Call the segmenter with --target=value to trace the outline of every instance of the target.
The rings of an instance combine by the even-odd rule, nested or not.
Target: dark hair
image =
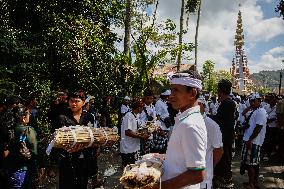
[[[5,101],[5,103],[7,106],[11,106],[11,105],[20,103],[20,98],[17,96],[12,96],[8,97]]]
[[[229,80],[225,79],[223,79],[219,81],[218,86],[218,90],[223,93],[227,95],[229,95],[231,92],[232,84]]]
[[[146,89],[143,94],[145,96],[154,96],[154,94],[152,90],[148,89]]]
[[[132,100],[131,105],[132,109],[136,109],[140,107],[144,107],[144,103],[142,99],[140,98],[136,98]]]
[[[196,97],[196,99],[198,99],[201,93],[199,89],[195,88],[197,92]],[[191,91],[193,88],[194,87],[186,86],[186,90],[189,92],[191,92]]]
[[[73,92],[68,95],[69,99],[72,98],[79,98],[83,101],[85,101],[86,98],[84,92],[82,90],[78,90],[78,91]]]
[[[24,105],[21,104],[17,105],[17,106],[13,108],[13,113],[14,117],[16,120],[17,122],[19,118],[23,116],[27,115],[28,111],[28,110]]]

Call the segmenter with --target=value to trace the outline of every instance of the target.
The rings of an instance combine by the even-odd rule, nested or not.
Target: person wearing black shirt
[[[214,179],[213,181],[215,186],[214,188],[233,188],[231,164],[232,162],[232,146],[234,138],[234,129],[235,119],[234,115],[235,115],[236,106],[235,102],[231,99],[230,94],[232,85],[230,81],[222,79],[218,84],[218,98],[221,103],[219,107],[215,116],[212,116],[213,120],[220,126],[221,134],[222,132],[223,148],[224,152],[221,159],[214,169]]]
[[[75,145],[72,150],[68,151],[61,150],[60,154],[59,163],[59,188],[70,188],[85,189],[87,188],[88,178],[93,176],[97,174],[98,169],[97,164],[97,148],[87,148],[83,150],[78,150]],[[59,128],[65,126],[69,126],[82,125],[86,126],[94,123],[93,117],[90,113],[83,111],[83,107],[85,103],[85,97],[84,92],[80,91],[71,94],[68,101],[69,105],[68,109],[58,117],[57,126]]]

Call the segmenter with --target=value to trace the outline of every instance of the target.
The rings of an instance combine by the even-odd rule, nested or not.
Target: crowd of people
[[[178,188],[233,188],[232,161],[236,145],[242,145],[240,174],[248,173],[248,182],[244,184],[245,188],[259,188],[259,169],[260,161],[269,161],[276,153],[284,161],[284,146],[283,142],[284,130],[284,100],[272,92],[261,97],[257,92],[247,95],[239,95],[232,92],[232,83],[227,80],[221,80],[218,84],[218,95],[214,96],[208,91],[203,91],[201,79],[196,72],[188,73],[175,73],[170,80],[170,88],[162,91],[158,96],[149,89],[144,90],[143,97],[135,97],[125,96],[119,109],[118,123],[115,127],[112,119],[111,104],[112,98],[108,96],[103,99],[103,104],[100,109],[95,104],[95,98],[91,94],[86,95],[83,90],[72,92],[62,91],[58,92],[56,100],[52,103],[47,115],[52,133],[57,129],[66,126],[83,125],[93,127],[110,127],[116,129],[120,136],[119,150],[122,162],[122,167],[133,163],[145,154],[154,153],[164,159],[162,180],[161,184],[152,184],[143,188],[167,188],[171,189]],[[104,181],[98,178],[98,160],[101,148],[87,148],[81,151],[76,145],[69,151],[58,149],[52,150],[47,164],[42,161],[44,154],[39,152],[38,146],[40,127],[37,123],[38,113],[36,96],[30,95],[26,100],[15,96],[9,97],[1,103],[0,142],[0,188],[36,188],[41,175],[45,167],[56,167],[59,171],[59,188],[79,188],[86,189],[90,179],[93,188],[103,185]],[[153,124],[158,127],[151,134],[147,129],[148,124]],[[54,175],[53,168],[47,174]]]

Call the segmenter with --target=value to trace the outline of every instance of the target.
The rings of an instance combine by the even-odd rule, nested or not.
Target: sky
[[[264,70],[275,70],[284,69],[284,65],[281,60],[284,60],[284,22],[275,11],[278,0],[202,0],[201,15],[200,21],[198,42],[199,46],[198,53],[198,70],[202,71],[202,63],[207,60],[212,60],[215,64],[215,68],[229,71],[234,55],[234,39],[236,27],[238,11],[242,11],[243,24],[245,43],[244,49],[248,59],[248,66],[252,74]],[[179,21],[181,4],[181,0],[160,0],[157,15],[157,21],[162,21],[169,18],[176,22],[177,26],[179,26]],[[194,42],[196,19],[196,15],[191,15],[189,19],[188,33],[184,35],[184,42]],[[189,62],[184,60],[184,63],[193,63],[193,60]],[[194,58],[194,51],[190,57]],[[238,6],[241,2],[241,7]]]

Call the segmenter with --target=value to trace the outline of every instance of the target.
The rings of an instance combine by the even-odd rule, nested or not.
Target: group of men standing
[[[161,184],[162,188],[233,188],[232,171],[233,146],[235,139],[236,123],[242,118],[243,141],[241,159],[241,173],[248,172],[249,182],[243,185],[247,188],[259,188],[258,176],[259,176],[260,151],[265,142],[265,138],[269,135],[273,135],[276,118],[275,108],[276,102],[272,100],[264,107],[261,96],[257,93],[253,93],[249,96],[245,107],[241,107],[241,99],[232,98],[231,92],[232,86],[231,82],[227,80],[221,80],[218,84],[218,103],[214,97],[208,103],[209,95],[201,96],[202,87],[201,80],[195,72],[189,73],[178,73],[173,75],[170,81],[171,85],[168,98],[163,99],[162,97],[156,102],[156,106],[152,105],[153,99],[153,95],[144,95],[144,99],[135,99],[123,119],[121,127],[121,139],[120,148],[123,162],[123,166],[134,162],[139,154],[145,148],[141,148],[143,141],[149,140],[149,134],[142,133],[138,132],[140,125],[145,121],[159,120],[161,123],[161,131],[169,131],[170,135],[165,135],[167,145],[165,151],[156,151],[164,157],[164,171]],[[167,110],[169,104],[177,113],[174,118],[174,122],[171,127],[167,127],[164,120],[170,119],[170,114]],[[135,147],[132,152],[125,150],[129,144],[134,144],[135,139]],[[154,184],[145,188],[159,188],[160,186]],[[273,137],[269,137],[271,141]]]
[[[221,102],[220,106],[221,108],[220,112],[216,114],[216,121],[222,124],[223,128],[219,127],[217,123],[207,116],[205,111],[206,103],[199,98],[201,94],[202,87],[202,83],[198,74],[194,72],[188,73],[177,73],[172,76],[169,99],[170,106],[179,113],[175,115],[173,127],[167,127],[165,120],[170,119],[170,113],[166,111],[168,109],[166,100],[161,97],[156,103],[156,107],[147,102],[151,97],[151,103],[153,100],[153,95],[144,95],[144,99],[135,99],[132,104],[132,108],[123,118],[121,129],[121,134],[120,151],[122,155],[122,162],[124,166],[130,163],[134,163],[138,153],[142,150],[141,145],[145,139],[149,139],[149,135],[138,132],[142,118],[148,117],[152,116],[154,120],[158,118],[162,124],[160,131],[165,131],[170,130],[170,137],[167,136],[167,144],[166,151],[160,153],[164,159],[164,173],[162,177],[161,188],[212,188],[213,168],[222,157],[226,164],[225,171],[222,167],[223,171],[231,172],[230,162],[231,158],[229,158],[230,149],[224,148],[225,157],[223,154],[223,144],[230,146],[227,142],[233,132],[234,125],[230,125],[230,118],[234,119],[235,103],[231,103],[230,98],[223,94],[229,95],[231,88],[230,82],[226,81],[220,82],[219,89]],[[135,148],[131,151],[124,150],[135,143]],[[147,188],[159,188],[159,184],[146,187]],[[222,111],[226,111],[226,115],[219,116]],[[225,137],[223,137],[221,131],[225,133]],[[228,116],[229,112],[233,116]]]

